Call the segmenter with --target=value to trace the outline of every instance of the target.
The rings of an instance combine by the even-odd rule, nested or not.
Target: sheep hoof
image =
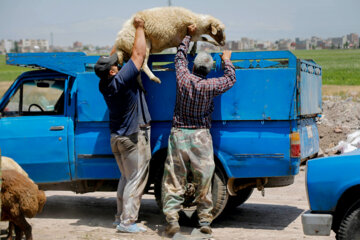
[[[151,80],[157,83],[161,84],[161,82],[159,78],[155,77],[151,78]]]

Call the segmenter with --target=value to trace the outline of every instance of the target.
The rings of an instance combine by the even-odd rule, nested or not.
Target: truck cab
[[[308,200],[310,209],[302,215],[302,222],[304,234],[316,236],[325,236],[330,235],[332,229],[336,234],[336,239],[342,240],[359,239],[360,233],[360,177],[359,173],[360,167],[360,148],[351,152],[340,155],[314,159],[307,162],[306,171],[306,187]]]
[[[236,69],[237,82],[230,90],[215,99],[211,132],[213,140],[216,169],[214,174],[212,191],[214,204],[213,215],[217,216],[226,208],[234,207],[245,202],[255,188],[262,191],[268,187],[277,187],[291,185],[298,171],[301,160],[316,155],[319,150],[319,141],[316,118],[321,112],[321,67],[314,62],[297,59],[290,51],[269,51],[267,52],[237,52],[232,54],[232,61]],[[7,64],[30,67],[38,69],[26,72],[19,76],[0,100],[0,146],[3,155],[15,159],[43,190],[70,190],[79,193],[94,191],[115,191],[120,174],[110,147],[109,114],[104,100],[98,89],[99,78],[94,74],[93,68],[99,56],[88,56],[83,53],[31,53],[27,54],[7,54]],[[143,73],[142,78],[151,117],[151,140],[152,158],[150,164],[150,174],[146,191],[155,194],[157,202],[161,206],[161,183],[176,94],[176,80],[173,54],[157,54],[150,56],[148,65],[163,82],[159,85],[151,81]],[[213,53],[214,67],[208,77],[218,77],[223,75],[219,53]],[[192,209],[192,194],[188,191],[184,209]],[[192,68],[194,57],[189,56],[189,68]],[[188,181],[192,184],[190,175]]]

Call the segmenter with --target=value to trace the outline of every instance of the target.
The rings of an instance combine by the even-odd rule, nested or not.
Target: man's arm
[[[140,70],[140,69],[143,64],[145,58],[146,52],[146,43],[144,29],[144,22],[142,19],[135,17],[133,23],[135,28],[136,28],[134,44],[133,45],[131,59],[135,65],[138,70]]]
[[[182,83],[187,79],[190,72],[188,68],[187,53],[189,46],[191,38],[196,32],[196,26],[193,24],[187,27],[187,34],[183,40],[180,44],[177,50],[177,52],[175,58],[175,63],[176,75],[178,83]]]
[[[224,70],[224,76],[219,78],[215,78],[209,79],[206,82],[207,85],[211,86],[209,90],[214,91],[214,95],[216,96],[221,94],[227,91],[228,90],[235,84],[236,80],[235,68],[231,62],[230,60],[232,51],[226,50],[225,50],[221,56],[222,59],[225,65]]]
[[[144,21],[139,18],[135,18],[133,24],[136,29],[134,42],[132,50],[131,61],[130,61],[122,67],[113,80],[112,86],[113,88],[113,95],[119,92],[123,85],[134,84],[135,80],[134,79],[138,76],[140,68],[141,68],[146,54],[146,43],[144,31]],[[112,51],[115,51],[115,46],[114,46]]]

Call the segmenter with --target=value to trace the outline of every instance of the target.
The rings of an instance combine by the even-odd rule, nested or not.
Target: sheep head
[[[208,28],[209,33],[208,33],[219,45],[224,46],[226,37],[225,36],[225,26],[218,20],[214,18],[211,18]]]

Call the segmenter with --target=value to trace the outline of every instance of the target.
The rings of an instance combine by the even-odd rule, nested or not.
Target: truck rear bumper
[[[311,213],[311,211],[306,211],[302,216],[303,233],[306,235],[329,236],[331,231],[332,221],[333,217],[331,214],[327,214]]]

